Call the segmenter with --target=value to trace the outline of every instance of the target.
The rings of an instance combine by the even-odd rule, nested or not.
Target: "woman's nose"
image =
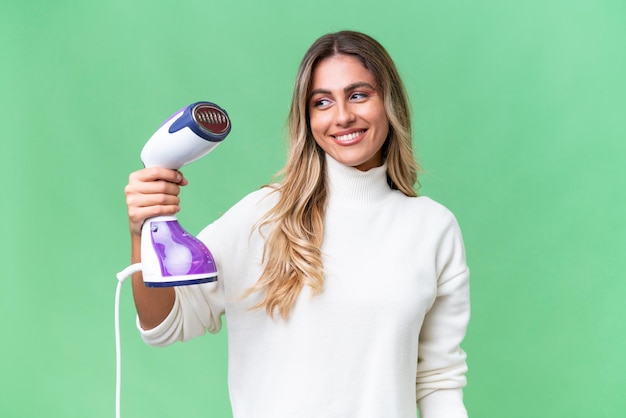
[[[348,103],[338,103],[336,106],[336,113],[335,117],[337,125],[343,126],[348,125],[355,121],[355,115],[353,110]]]

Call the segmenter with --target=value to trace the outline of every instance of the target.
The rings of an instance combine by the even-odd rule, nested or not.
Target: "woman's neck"
[[[387,181],[387,168],[386,164],[364,171],[339,163],[326,153],[326,168],[330,203],[360,207],[378,205],[391,191]]]

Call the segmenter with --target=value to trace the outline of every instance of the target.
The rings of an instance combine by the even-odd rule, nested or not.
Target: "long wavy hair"
[[[321,251],[327,195],[326,169],[324,152],[317,144],[310,129],[308,104],[313,73],[318,63],[326,58],[339,54],[355,57],[373,74],[384,103],[384,107],[389,124],[389,134],[383,146],[383,157],[387,164],[387,177],[390,187],[408,196],[418,196],[415,189],[419,169],[413,154],[411,125],[409,104],[406,92],[395,65],[388,53],[376,40],[362,33],[351,31],[343,31],[324,35],[315,41],[304,56],[297,74],[288,121],[289,150],[286,165],[277,175],[281,180],[271,186],[278,195],[278,202],[261,220],[257,226],[264,236],[263,271],[257,283],[246,292],[243,297],[256,292],[263,292],[263,297],[254,308],[264,308],[272,318],[278,313],[284,320],[288,318],[304,286],[309,286],[313,295],[318,294],[324,289],[324,270]]]

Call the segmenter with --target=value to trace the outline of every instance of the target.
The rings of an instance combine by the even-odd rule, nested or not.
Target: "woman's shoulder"
[[[277,203],[277,195],[274,188],[270,185],[268,185],[255,190],[244,196],[227,210],[222,216],[232,217],[253,216],[257,214],[266,212]]]
[[[276,188],[272,185],[265,185],[256,190],[253,191],[244,196],[241,200],[234,205],[234,207],[259,208],[266,208],[268,209],[276,204],[277,199],[278,195]]]
[[[228,234],[238,230],[244,230],[248,231],[275,205],[276,199],[274,189],[270,186],[264,186],[249,193],[243,197],[223,213],[203,230],[202,235],[211,231],[218,233],[222,232]]]
[[[453,216],[452,212],[448,207],[436,200],[428,196],[422,195],[415,197],[407,197],[405,200],[406,204],[412,208],[422,211],[432,213],[438,213],[444,215]]]
[[[416,197],[407,197],[404,200],[405,209],[410,216],[419,218],[430,223],[442,225],[456,224],[457,223],[455,215],[453,213],[448,207],[432,198],[427,196],[420,196]]]

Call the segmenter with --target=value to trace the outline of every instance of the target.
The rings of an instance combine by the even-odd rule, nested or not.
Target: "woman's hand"
[[[180,171],[157,167],[151,167],[139,170],[130,174],[129,181],[124,190],[126,198],[131,235],[141,236],[141,228],[145,220],[152,217],[163,215],[172,215],[180,211],[179,200],[180,187],[189,184]]]

